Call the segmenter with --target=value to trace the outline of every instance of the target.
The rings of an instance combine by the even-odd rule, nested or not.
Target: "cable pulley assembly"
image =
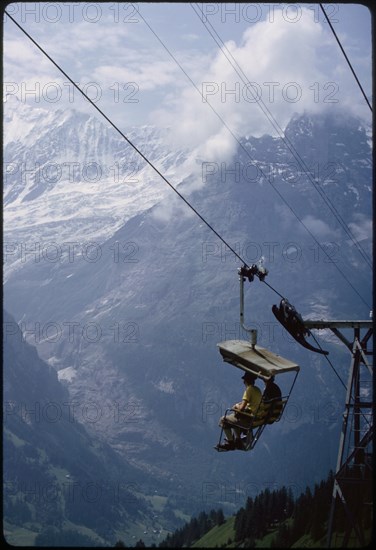
[[[249,267],[245,265],[238,270],[240,276],[244,278],[244,277],[248,278],[248,281],[251,282],[253,281],[255,276],[256,276],[263,282],[265,278],[268,273],[268,270],[262,266],[260,267],[259,267],[255,264],[253,264]]]

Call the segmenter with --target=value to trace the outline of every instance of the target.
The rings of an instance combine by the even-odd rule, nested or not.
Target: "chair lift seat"
[[[261,401],[256,414],[231,409],[227,409],[225,413],[225,418],[230,411],[236,413],[239,423],[231,421],[231,427],[237,427],[241,429],[243,446],[243,450],[247,451],[253,448],[267,424],[271,424],[280,420],[285,406],[289,398],[278,397],[269,400]],[[249,423],[248,427],[244,427],[244,419]],[[255,433],[252,432],[255,428]]]
[[[228,340],[217,344],[224,361],[267,381],[276,375],[282,374],[288,372],[295,371],[295,376],[293,386],[300,368],[297,364],[282,357],[264,348],[254,345],[250,342],[241,340]],[[258,409],[254,415],[246,412],[235,411],[240,421],[241,417],[249,419],[249,427],[244,428],[244,423],[239,422],[238,426],[245,435],[243,447],[245,451],[253,449],[262,432],[267,424],[271,424],[280,420],[289,397],[289,395],[282,397],[278,397],[268,400],[262,400]],[[219,443],[216,447],[217,451],[222,450],[220,446],[223,430],[222,426]],[[233,409],[228,409],[225,413],[225,419],[228,412]],[[237,425],[232,422],[232,426]]]

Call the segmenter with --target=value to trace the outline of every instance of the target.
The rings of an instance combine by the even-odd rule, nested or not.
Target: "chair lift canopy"
[[[301,369],[298,365],[264,348],[254,345],[249,342],[242,340],[228,340],[217,344],[224,361],[233,365],[242,370],[253,374],[267,381],[273,376],[283,373],[293,371],[297,373]]]

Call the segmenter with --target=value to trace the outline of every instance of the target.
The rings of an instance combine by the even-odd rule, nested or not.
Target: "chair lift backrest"
[[[267,400],[262,400],[261,402],[255,418],[252,423],[253,427],[257,427],[266,424],[271,424],[280,420],[286,401],[281,397],[277,397]]]
[[[265,401],[264,405],[267,409],[265,421],[267,424],[271,424],[280,420],[284,408],[284,404],[285,404],[287,400],[284,403],[282,397],[278,397]]]

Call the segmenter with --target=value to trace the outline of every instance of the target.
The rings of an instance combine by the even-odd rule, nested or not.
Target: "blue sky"
[[[126,3],[11,3],[6,9],[67,73],[119,127],[125,130],[129,127],[150,124],[174,128],[174,142],[180,145],[199,145],[207,158],[219,151],[222,157],[232,153],[235,141],[228,129],[236,135],[273,133],[271,118],[283,129],[294,113],[344,109],[369,121],[370,112],[317,3],[307,4]],[[4,25],[4,70],[5,92],[18,97],[22,102],[48,109],[69,108],[96,114],[93,108],[6,15]],[[348,55],[369,98],[372,90],[371,51],[371,15],[365,6],[358,4],[324,4],[328,15]],[[226,57],[214,40],[213,35],[224,49]]]

